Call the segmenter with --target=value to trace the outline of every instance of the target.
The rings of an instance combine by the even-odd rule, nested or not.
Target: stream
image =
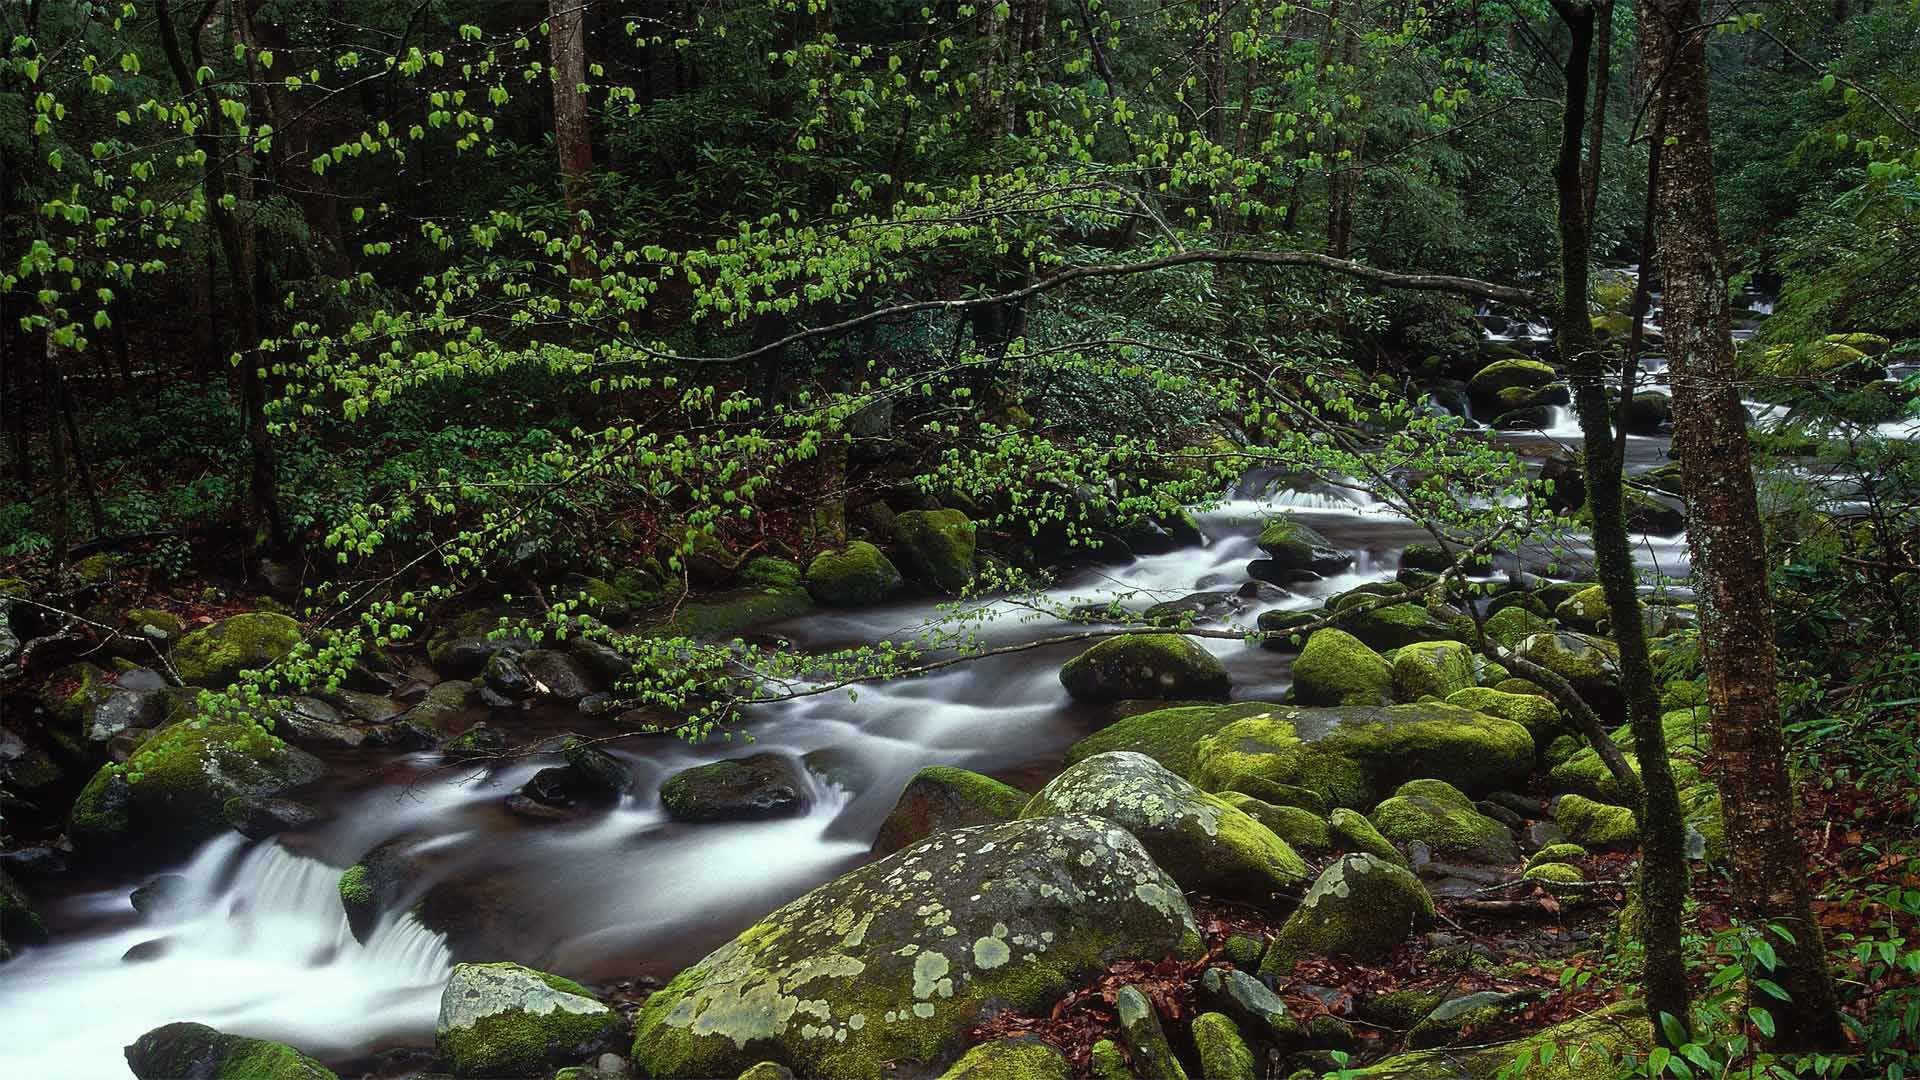
[[[609,746],[635,777],[635,793],[614,809],[572,822],[531,822],[507,812],[504,798],[549,760],[531,757],[489,770],[448,768],[435,752],[396,754],[370,765],[369,750],[333,761],[332,776],[301,796],[332,815],[324,824],[256,843],[229,832],[179,866],[183,897],[167,912],[139,915],[127,897],[150,877],[98,882],[42,901],[53,944],[24,950],[0,971],[0,1042],[10,1076],[126,1076],[120,1048],[153,1027],[180,1019],[289,1043],[333,1064],[369,1068],[381,1049],[430,1045],[442,987],[456,958],[445,940],[405,914],[388,919],[363,946],[350,932],[336,892],[342,870],[373,846],[404,834],[444,872],[487,883],[475,896],[510,933],[500,954],[459,959],[512,960],[598,984],[665,979],[782,903],[864,862],[881,823],[914,771],[931,764],[958,765],[1033,788],[1058,770],[1067,747],[1111,718],[1111,711],[1073,704],[1057,679],[1077,645],[988,658],[921,677],[764,707],[746,728],[753,740],[690,745],[674,739],[634,738]],[[1327,596],[1394,575],[1402,547],[1427,537],[1410,522],[1337,486],[1273,492],[1254,474],[1218,506],[1198,516],[1203,545],[1073,573],[1053,594],[1063,602],[1102,602],[1121,594],[1132,607],[1243,584],[1262,518],[1275,511],[1297,515],[1355,557],[1351,571],[1246,603],[1234,622],[1249,627],[1265,608],[1317,608]],[[658,800],[662,781],[691,764],[767,751],[809,760],[810,806],[805,814],[775,821],[690,825],[669,820]],[[918,601],[847,612],[825,610],[763,629],[806,651],[905,636],[941,614],[932,602]],[[1200,639],[1228,665],[1237,699],[1275,699],[1289,686],[1291,657],[1226,639]],[[980,639],[997,645],[1044,637],[1065,625],[1003,604],[977,626]],[[1684,538],[1636,537],[1641,566],[1674,579],[1687,576]],[[534,713],[533,724],[592,735],[612,732],[568,708]],[[1666,463],[1666,438],[1631,437],[1628,470],[1638,472]],[[1564,408],[1545,432],[1497,435],[1528,444],[1579,438]],[[1649,357],[1648,380],[1659,382],[1664,365]]]

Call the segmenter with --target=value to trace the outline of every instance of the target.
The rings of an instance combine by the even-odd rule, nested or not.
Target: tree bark
[[[592,165],[591,131],[587,111],[585,59],[584,9],[588,0],[549,0],[549,31],[554,135],[566,206],[574,222],[575,243],[570,259],[570,271],[575,278],[588,276],[590,269],[584,250],[587,240],[584,213],[586,206],[586,184]]]
[[[1555,169],[1561,251],[1562,294],[1555,322],[1556,347],[1568,369],[1584,439],[1584,475],[1597,576],[1607,601],[1620,659],[1620,678],[1639,765],[1642,792],[1637,811],[1643,855],[1639,888],[1644,915],[1645,989],[1650,1014],[1674,1016],[1684,1029],[1689,1014],[1686,967],[1682,946],[1682,920],[1687,884],[1684,817],[1667,752],[1639,600],[1623,500],[1623,458],[1616,452],[1611,407],[1604,382],[1605,354],[1595,341],[1588,309],[1591,233],[1581,161],[1581,143],[1587,103],[1589,54],[1594,40],[1596,9],[1588,0],[1552,0],[1552,6],[1569,31],[1570,46],[1565,68],[1566,90],[1561,143]],[[1666,1039],[1665,1025],[1655,1024],[1657,1036]]]
[[[1591,112],[1585,175],[1585,214],[1590,234],[1595,217],[1603,167],[1603,149],[1606,130],[1611,71],[1612,27],[1615,0],[1597,0],[1594,6],[1595,34],[1593,46],[1593,104]]]
[[[1739,918],[1767,934],[1781,961],[1767,976],[1789,992],[1791,1002],[1755,1001],[1772,1012],[1776,1033],[1764,1042],[1781,1051],[1845,1046],[1836,993],[1812,909],[1806,857],[1799,835],[1776,698],[1774,629],[1745,412],[1735,381],[1725,263],[1717,220],[1703,21],[1699,0],[1641,0],[1642,64],[1665,130],[1659,171],[1654,178],[1666,313],[1666,348],[1672,373],[1674,444],[1689,502],[1689,533],[1715,758],[1733,877],[1732,900]],[[1766,930],[1772,924],[1789,931],[1791,942]]]

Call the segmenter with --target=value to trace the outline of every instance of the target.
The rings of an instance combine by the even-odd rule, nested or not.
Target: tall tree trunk
[[[589,276],[590,266],[585,255],[586,229],[582,215],[586,207],[586,184],[592,165],[591,131],[587,112],[584,17],[587,0],[549,0],[549,36],[555,141],[566,206],[574,222],[575,246],[570,259],[570,273],[577,278]]]
[[[1644,852],[1639,885],[1645,954],[1645,991],[1650,1014],[1674,1016],[1684,1028],[1688,1015],[1688,989],[1682,943],[1682,920],[1687,884],[1684,817],[1668,756],[1638,594],[1623,500],[1623,458],[1616,450],[1611,407],[1605,383],[1606,355],[1594,339],[1588,308],[1591,234],[1580,156],[1588,89],[1588,63],[1595,32],[1596,8],[1586,0],[1552,0],[1552,6],[1569,31],[1570,47],[1565,67],[1566,97],[1555,176],[1561,246],[1562,294],[1554,330],[1560,358],[1568,367],[1584,441],[1584,475],[1597,576],[1606,598],[1620,654],[1620,678],[1640,769],[1642,801],[1636,809]],[[1655,1029],[1665,1039],[1664,1024]]]
[[[1666,136],[1655,188],[1666,316],[1666,348],[1673,377],[1674,444],[1688,498],[1692,570],[1698,601],[1713,746],[1733,876],[1733,901],[1737,914],[1755,929],[1780,924],[1793,936],[1791,942],[1770,934],[1781,963],[1768,976],[1788,992],[1791,1002],[1756,1001],[1772,1011],[1776,1032],[1768,1042],[1778,1049],[1829,1048],[1845,1045],[1838,1005],[1818,925],[1813,918],[1806,857],[1799,835],[1776,698],[1774,629],[1745,412],[1737,389],[1723,251],[1717,219],[1703,22],[1699,0],[1641,0],[1641,33],[1646,85],[1656,93]]]
[[[184,97],[203,95],[207,112],[195,134],[196,147],[205,154],[204,186],[207,203],[227,266],[239,323],[250,340],[235,342],[240,359],[240,384],[250,462],[250,509],[255,522],[265,525],[274,544],[285,543],[286,532],[277,501],[275,467],[265,411],[266,397],[261,358],[252,354],[266,336],[257,302],[243,230],[236,211],[226,205],[227,187],[223,169],[222,122],[218,96],[211,86],[199,87],[181,47],[167,0],[156,0],[156,23],[164,52]],[[195,39],[215,8],[210,1],[194,27]]]
[[[1590,234],[1595,217],[1603,167],[1603,150],[1607,124],[1607,113],[1611,76],[1612,30],[1615,0],[1597,0],[1594,6],[1595,36],[1593,46],[1593,104],[1591,113],[1585,173],[1585,215]]]

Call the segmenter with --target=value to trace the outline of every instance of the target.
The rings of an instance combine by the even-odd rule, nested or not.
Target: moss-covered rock
[[[1305,571],[1314,574],[1339,573],[1352,564],[1353,556],[1337,549],[1324,537],[1309,527],[1291,518],[1277,517],[1267,521],[1256,541],[1277,569],[1284,571]]]
[[[1282,999],[1251,973],[1257,969],[1266,944],[1263,940],[1237,935],[1228,941],[1227,958],[1239,966],[1239,970],[1211,966],[1200,977],[1197,987],[1202,1005],[1231,1017],[1250,1041],[1275,1047],[1284,1051],[1294,1049],[1305,1043],[1309,1037],[1308,1027],[1295,1017]],[[1245,942],[1250,946],[1245,955],[1235,955],[1234,942]]]
[[[931,766],[920,769],[909,782],[881,827],[871,850],[879,856],[893,853],[940,831],[1006,821],[1016,818],[1030,799],[1028,793],[981,774],[947,766]]]
[[[1392,661],[1393,689],[1399,700],[1410,702],[1429,696],[1445,699],[1454,692],[1475,686],[1475,672],[1472,650],[1465,644],[1452,641],[1413,642],[1397,650]]]
[[[1368,854],[1395,865],[1408,866],[1408,859],[1365,816],[1350,808],[1343,807],[1334,809],[1328,819],[1330,839],[1338,850]]]
[[[404,715],[404,720],[421,725],[431,731],[446,734],[456,730],[462,717],[473,701],[477,688],[472,682],[459,679],[450,679],[434,685]]]
[[[1064,815],[1092,815],[1111,821],[1132,833],[1158,863],[1182,888],[1262,901],[1306,883],[1311,869],[1290,846],[1262,824],[1221,797],[1202,791],[1142,754],[1118,751],[1097,755],[1074,765],[1043,787],[1020,813],[1023,819]]]
[[[1385,705],[1393,699],[1393,671],[1383,657],[1351,634],[1328,626],[1310,635],[1293,668],[1293,699],[1304,705]]]
[[[1363,853],[1345,855],[1322,872],[1295,911],[1282,926],[1261,964],[1261,975],[1286,975],[1297,961],[1314,956],[1347,955],[1363,961],[1377,959],[1400,943],[1411,931],[1436,917],[1432,897],[1408,870]]]
[[[995,1040],[973,1047],[940,1076],[940,1080],[1066,1080],[1071,1080],[1071,1067],[1063,1054],[1034,1036],[1022,1036]]]
[[[913,1063],[926,1072],[955,1053],[963,1032],[1000,1010],[1041,1013],[1070,989],[1119,960],[1199,956],[1198,929],[1179,889],[1130,834],[1110,822],[1085,816],[1040,818],[946,832],[814,889],[685,970],[649,999],[636,1020],[633,1060],[646,1075],[665,1078],[727,1076],[761,1060],[777,1060],[804,1076],[851,1080],[881,1077],[884,1062]]]
[[[1523,879],[1538,882],[1557,900],[1564,904],[1572,904],[1584,901],[1591,892],[1591,886],[1587,884],[1587,875],[1578,867],[1567,863],[1550,861],[1530,865],[1523,873]]]
[[[1512,693],[1490,687],[1471,687],[1456,691],[1446,696],[1446,703],[1522,724],[1534,738],[1536,748],[1544,748],[1560,730],[1562,725],[1559,709],[1550,699],[1534,694]]]
[[[1089,1070],[1094,1080],[1137,1080],[1128,1063],[1125,1051],[1115,1040],[1101,1039],[1095,1043],[1090,1052]]]
[[[1449,610],[1437,613],[1420,604],[1408,602],[1343,615],[1339,626],[1374,649],[1385,651],[1424,641],[1470,641],[1475,628],[1469,616]]]
[[[789,757],[776,753],[764,752],[737,759],[718,761],[685,769],[669,778],[661,788],[661,801],[668,814],[678,821],[711,822],[750,820],[787,816],[804,812],[808,803],[807,786]]]
[[[320,762],[261,728],[245,722],[200,720],[172,724],[145,742],[125,763],[102,766],[75,801],[68,830],[78,848],[91,854],[111,853],[123,857],[160,859],[191,847],[227,828],[222,811],[227,800],[239,796],[277,794],[317,778],[325,771]]]
[[[1486,618],[1484,628],[1488,637],[1508,648],[1517,648],[1520,643],[1533,634],[1552,631],[1551,623],[1525,607],[1516,604],[1496,611]]]
[[[893,538],[910,574],[924,583],[950,594],[960,593],[973,578],[976,543],[974,523],[959,510],[914,510],[897,515],[893,524]]]
[[[1569,842],[1561,842],[1547,845],[1531,855],[1525,864],[1526,870],[1546,863],[1563,862],[1588,857],[1591,853],[1580,845]]]
[[[1584,746],[1570,757],[1552,767],[1549,772],[1549,781],[1556,791],[1569,792],[1608,802],[1621,803],[1629,801],[1629,796],[1611,770],[1591,746]],[[1670,759],[1677,786],[1684,787],[1699,781],[1699,767],[1681,755]],[[1639,776],[1640,768],[1636,753],[1623,751],[1622,756],[1635,774]]]
[[[222,688],[234,682],[243,671],[266,667],[287,654],[300,640],[300,626],[286,615],[264,612],[253,612],[232,616],[187,634],[174,646],[171,661],[181,680],[189,685]]]
[[[1621,1002],[1553,1026],[1522,1039],[1478,1047],[1432,1049],[1394,1055],[1349,1075],[1352,1080],[1493,1080],[1522,1058],[1532,1062],[1524,1074],[1530,1080],[1610,1080],[1618,1074],[1620,1061],[1628,1053],[1644,1054],[1651,1044],[1652,1031],[1639,1002]],[[1541,1065],[1542,1048],[1552,1046],[1551,1062]]]
[[[806,587],[815,600],[827,606],[846,608],[867,606],[881,602],[899,591],[904,585],[904,578],[892,562],[873,544],[863,541],[854,541],[838,551],[822,552],[813,559],[806,572]]]
[[[1628,850],[1635,846],[1639,837],[1633,813],[1630,808],[1604,803],[1574,793],[1557,798],[1554,805],[1554,818],[1571,842],[1593,851],[1609,851]]]
[[[1079,701],[1106,702],[1130,699],[1193,700],[1224,699],[1231,690],[1230,679],[1222,662],[1188,637],[1175,634],[1134,634],[1104,639],[1063,665],[1059,679],[1070,695]]]
[[[1524,659],[1547,669],[1567,680],[1595,710],[1604,713],[1619,703],[1618,647],[1609,639],[1572,632],[1534,634],[1522,640],[1514,651]]]
[[[1671,503],[1630,486],[1622,490],[1624,511],[1628,527],[1631,531],[1657,536],[1675,536],[1684,531],[1686,522],[1684,511]]]
[[[1414,780],[1402,786],[1395,796],[1383,801],[1368,816],[1383,836],[1403,846],[1419,841],[1437,856],[1500,865],[1513,865],[1521,860],[1516,838],[1505,825],[1479,812],[1466,794],[1440,780]]]
[[[1192,1035],[1200,1061],[1203,1080],[1256,1080],[1259,1075],[1254,1057],[1233,1021],[1223,1013],[1209,1012],[1197,1016],[1192,1023]]]
[[[1309,852],[1324,852],[1331,849],[1331,835],[1326,820],[1311,810],[1295,806],[1272,804],[1241,792],[1221,791],[1219,797],[1268,828],[1294,849]]]
[[[456,964],[442,996],[435,1034],[436,1049],[458,1077],[543,1076],[556,1066],[616,1049],[622,1041],[623,1025],[620,1016],[583,986],[563,978],[510,963]]]
[[[1115,1018],[1120,1027],[1123,1041],[1130,1047],[1137,1070],[1158,1080],[1187,1080],[1185,1069],[1176,1056],[1160,1022],[1152,1001],[1135,986],[1125,986],[1116,993],[1114,1003]]]
[[[1399,784],[1424,775],[1440,778],[1475,794],[1521,785],[1531,771],[1534,755],[1532,736],[1517,723],[1444,704],[1433,702],[1375,708],[1310,709],[1273,707],[1267,713],[1236,720],[1200,743],[1195,778],[1202,787],[1217,791],[1239,775],[1256,776],[1274,783],[1304,787],[1319,793],[1330,806],[1369,807]]]
[[[1196,762],[1196,747],[1200,740],[1240,717],[1259,714],[1269,707],[1259,703],[1239,703],[1230,705],[1196,705],[1168,707],[1128,716],[1074,743],[1068,750],[1066,764],[1071,765],[1097,754],[1118,750],[1135,751],[1153,758],[1174,773],[1191,778]]]
[[[1543,389],[1555,381],[1557,377],[1551,366],[1538,361],[1526,359],[1503,359],[1487,365],[1474,374],[1468,383],[1469,396],[1476,410],[1490,415],[1501,408],[1501,393],[1515,388],[1531,391]]]
[[[796,617],[813,610],[813,601],[807,590],[796,586],[749,587],[710,595],[680,604],[670,617],[653,620],[645,627],[648,634],[713,640],[727,638],[758,625]]]
[[[277,1042],[226,1034],[202,1024],[179,1022],[152,1029],[125,1048],[125,1056],[132,1074],[140,1080],[337,1080],[336,1074],[292,1047]]]
[[[1559,604],[1555,611],[1555,617],[1563,624],[1575,630],[1591,633],[1604,633],[1610,621],[1611,616],[1603,587],[1596,585],[1574,594]]]

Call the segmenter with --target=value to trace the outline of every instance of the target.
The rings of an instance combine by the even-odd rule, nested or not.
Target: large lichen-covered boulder
[[[806,588],[816,601],[827,606],[849,608],[879,603],[895,593],[905,584],[902,574],[879,548],[865,541],[855,541],[840,550],[822,552],[813,559],[806,572]]]
[[[1271,707],[1254,701],[1227,705],[1174,706],[1128,716],[1074,743],[1066,754],[1066,764],[1071,765],[1097,754],[1118,750],[1135,751],[1153,758],[1174,773],[1191,778],[1196,762],[1196,747],[1199,742],[1234,720],[1266,711]]]
[[[280,1043],[228,1034],[199,1023],[178,1022],[150,1030],[124,1049],[130,1071],[140,1080],[299,1080],[337,1080],[336,1074],[294,1048]]]
[[[908,783],[891,812],[883,822],[871,850],[878,855],[891,854],[940,831],[1013,820],[1030,799],[1028,793],[981,774],[947,766],[932,766],[920,769]]]
[[[1043,787],[1020,813],[1023,819],[1062,815],[1092,815],[1109,820],[1132,833],[1159,864],[1184,889],[1263,900],[1306,883],[1311,869],[1282,838],[1221,797],[1204,792],[1144,755],[1121,751],[1097,755],[1074,765]]]
[[[1416,701],[1426,696],[1444,699],[1456,691],[1472,687],[1475,682],[1474,654],[1466,644],[1452,641],[1414,642],[1397,650],[1392,662],[1393,691],[1403,701]]]
[[[1344,856],[1322,871],[1296,910],[1282,926],[1261,962],[1261,975],[1285,975],[1298,960],[1316,956],[1345,955],[1364,961],[1378,958],[1399,944],[1411,931],[1436,917],[1431,895],[1409,871],[1363,852]]]
[[[1501,408],[1501,392],[1515,388],[1536,391],[1544,388],[1554,382],[1557,376],[1550,365],[1535,360],[1517,359],[1501,359],[1482,368],[1468,381],[1468,394],[1476,410],[1490,412]]]
[[[624,1026],[620,1016],[585,987],[563,978],[510,963],[456,964],[442,995],[435,1033],[436,1050],[458,1077],[545,1076],[556,1066],[615,1050],[621,1044]]]
[[[1293,667],[1293,699],[1305,705],[1346,706],[1351,705],[1374,706],[1391,703],[1393,691],[1393,673],[1385,658],[1347,631],[1329,627],[1310,634]]]
[[[231,797],[275,795],[321,776],[325,766],[257,725],[242,721],[201,719],[173,724],[146,741],[125,763],[104,765],[81,792],[72,809],[68,832],[80,850],[145,860],[173,855],[227,829],[222,808]]]
[[[1129,699],[1193,700],[1224,699],[1232,689],[1230,679],[1222,662],[1191,639],[1178,634],[1132,634],[1103,640],[1067,662],[1060,671],[1060,682],[1075,700],[1100,703]]]
[[[1592,851],[1618,851],[1631,849],[1638,843],[1638,831],[1632,810],[1626,807],[1600,802],[1574,793],[1555,799],[1553,814],[1555,821],[1565,833],[1569,841]]]
[[[1516,838],[1505,825],[1479,812],[1465,793],[1441,781],[1428,779],[1407,782],[1392,797],[1380,803],[1368,816],[1384,837],[1403,846],[1416,842],[1425,844],[1435,855],[1498,865],[1518,864],[1521,858]]]
[[[1450,610],[1437,613],[1420,604],[1406,602],[1368,610],[1341,614],[1340,626],[1374,649],[1385,651],[1424,641],[1469,641],[1473,638],[1474,628],[1471,618]]]
[[[754,820],[803,813],[808,803],[808,787],[790,758],[777,753],[765,752],[688,768],[669,778],[661,788],[662,804],[670,816],[680,821],[703,822]]]
[[[288,616],[269,612],[251,612],[232,616],[187,634],[174,647],[170,659],[181,680],[190,685],[223,688],[235,681],[243,671],[266,667],[287,654],[300,640],[300,626]]]
[[[1469,687],[1454,692],[1445,697],[1447,703],[1519,723],[1533,735],[1537,749],[1544,748],[1560,730],[1562,725],[1559,709],[1552,700],[1535,694],[1514,693],[1489,687]]]
[[[939,1080],[1071,1080],[1072,1072],[1069,1061],[1057,1050],[1034,1036],[1020,1036],[995,1040],[973,1047],[940,1076]]]
[[[1103,819],[1076,816],[1040,818],[945,832],[812,890],[687,969],[650,997],[636,1020],[632,1060],[645,1075],[666,1078],[730,1076],[757,1062],[771,1059],[807,1076],[878,1080],[887,1062],[917,1063],[916,1071],[930,1071],[958,1051],[963,1032],[1003,1012],[1041,1013],[1073,987],[1122,959],[1195,958],[1202,952],[1198,929],[1178,887],[1128,832]]]
[[[1200,742],[1194,781],[1213,791],[1233,787],[1243,774],[1315,791],[1331,806],[1368,808],[1402,782],[1421,777],[1437,777],[1476,795],[1523,784],[1532,769],[1534,754],[1532,735],[1516,723],[1439,702],[1372,708],[1303,709],[1276,706],[1262,714],[1235,721]]]
[[[1352,564],[1353,556],[1337,549],[1324,537],[1304,524],[1289,518],[1280,517],[1269,520],[1259,533],[1257,543],[1280,571],[1308,571],[1315,574],[1339,573]]]
[[[960,593],[973,578],[975,551],[975,524],[959,510],[916,510],[899,514],[894,520],[893,538],[910,574],[924,583],[951,594]]]

